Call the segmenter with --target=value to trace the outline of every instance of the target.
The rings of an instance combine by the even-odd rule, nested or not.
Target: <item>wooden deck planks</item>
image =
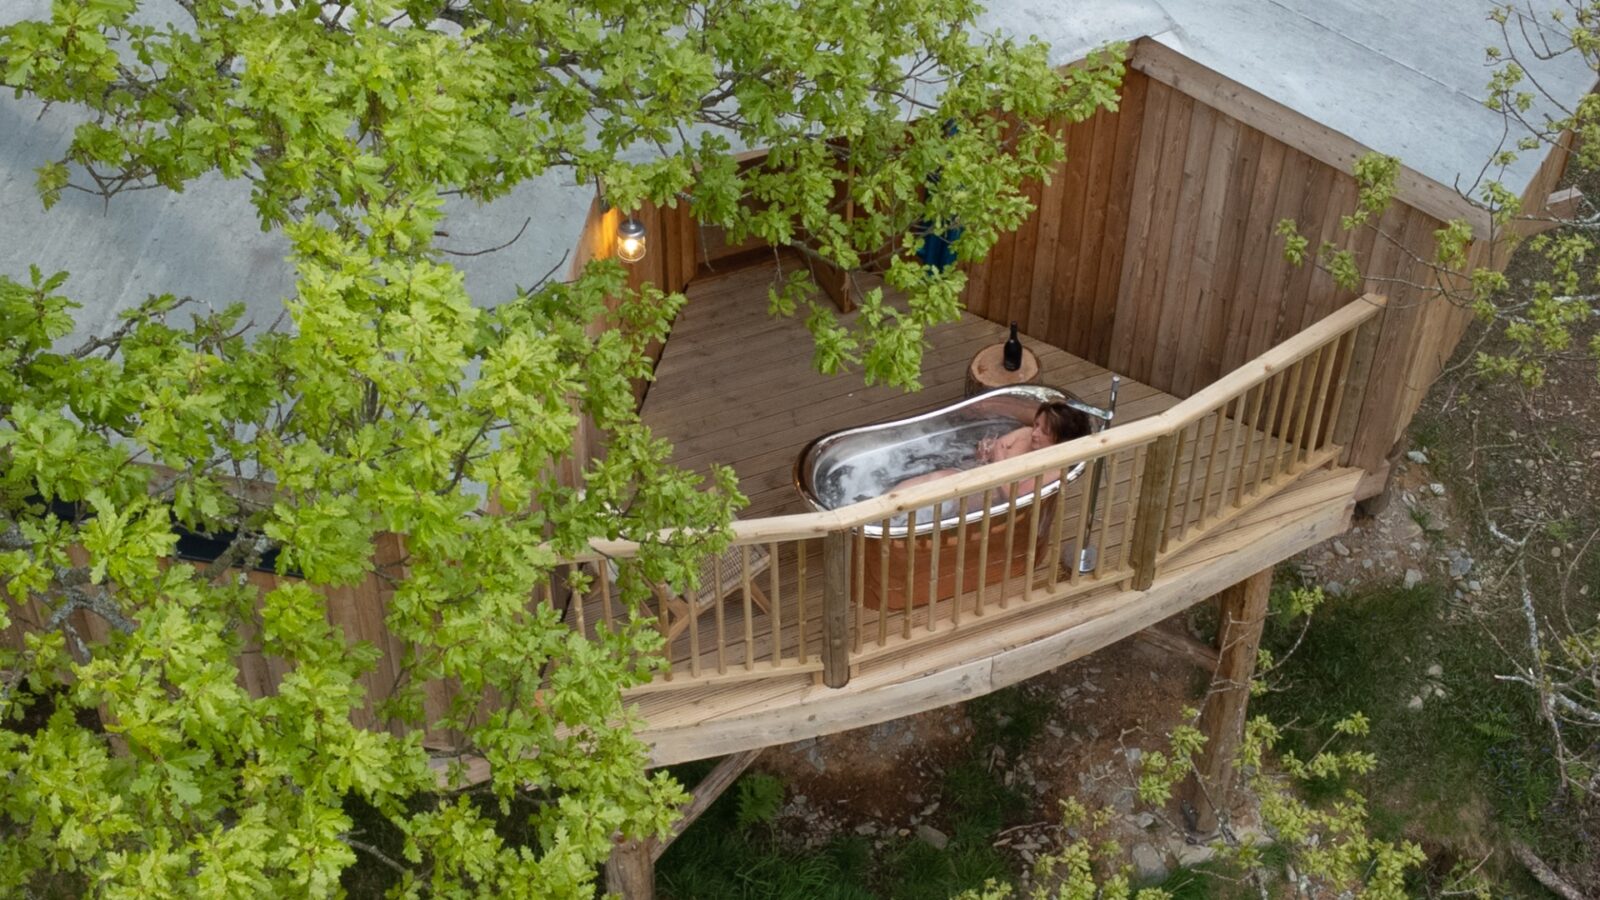
[[[856,376],[824,377],[810,370],[809,337],[800,323],[750,314],[751,296],[763,293],[771,271],[764,268],[716,277],[704,291],[696,283],[662,356],[663,373],[647,398],[642,416],[657,434],[675,442],[675,462],[695,470],[712,463],[732,465],[753,505],[743,514],[750,518],[807,509],[792,485],[792,466],[801,447],[811,439],[836,428],[909,415],[959,399],[970,354],[1004,337],[1004,328],[973,316],[931,331],[925,391],[916,394],[862,385]],[[770,616],[733,595],[717,609],[709,609],[672,641],[671,654],[680,677],[695,667],[706,673],[725,672],[725,684],[688,686],[652,685],[647,693],[705,695],[765,681],[789,681],[771,668],[773,637]],[[821,646],[821,541],[806,546],[804,586],[793,548],[785,548],[776,565],[779,662],[792,667],[803,684],[816,668]],[[853,609],[852,622],[862,638],[861,661],[903,651],[909,630],[916,646],[951,631],[954,601],[963,604],[962,634],[975,626],[972,592],[936,603],[930,630],[928,605],[921,601],[909,612]],[[1213,457],[1230,454],[1235,426],[1229,419],[1218,437],[1215,416],[1205,419],[1182,462],[1183,492],[1171,515],[1193,530],[1203,509],[1217,511],[1233,478],[1204,484]],[[1121,565],[1130,500],[1136,497],[1132,451],[1117,459],[1114,482],[1104,489],[1091,540],[1101,551],[1101,568],[1066,590],[1094,591]],[[1110,373],[1051,346],[1031,341],[1049,380],[1103,405]],[[1123,383],[1119,421],[1124,422],[1165,411],[1176,399],[1137,382]],[[1066,519],[1062,547],[1075,546],[1087,477],[1066,486],[1056,507]],[[1259,459],[1269,439],[1252,428],[1236,450],[1242,460]],[[594,626],[605,617],[597,594],[571,613]],[[1000,591],[1024,594],[1022,581],[1010,578],[1010,584],[992,585],[984,617],[993,617]],[[1058,604],[1062,595],[1039,586],[1032,594]],[[1005,616],[1039,602],[1014,601]],[[768,342],[751,351],[743,334]],[[799,665],[802,631],[807,665]]]

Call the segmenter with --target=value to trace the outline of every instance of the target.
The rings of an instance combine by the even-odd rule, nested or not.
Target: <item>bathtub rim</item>
[[[1059,399],[1090,416],[1092,434],[1108,428],[1115,413],[1087,403],[1068,390],[1046,385],[1012,385],[994,388],[950,404],[907,417],[848,427],[823,434],[807,442],[798,454],[793,470],[793,483],[804,501],[815,511],[833,511],[819,501],[812,485],[809,461],[824,442],[840,440],[864,432],[907,425],[952,413],[998,395],[1016,396],[1042,403]],[[891,524],[886,531],[881,522],[864,524],[851,530],[873,540],[900,539],[911,535],[920,537],[981,522],[986,513],[993,519],[1011,512],[1013,502],[1006,500],[990,505],[987,510],[980,506],[967,512],[965,516],[954,516],[915,523],[915,510],[907,511],[905,524]],[[1061,491],[1060,477],[1016,498],[1015,509],[1020,512],[1034,502],[1043,502]],[[1080,461],[1069,468],[1066,479],[1069,483],[1081,477],[1089,461]]]

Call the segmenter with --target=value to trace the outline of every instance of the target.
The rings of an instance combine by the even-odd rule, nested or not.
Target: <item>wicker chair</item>
[[[770,601],[757,583],[757,576],[769,569],[771,561],[766,549],[758,545],[747,545],[746,547],[732,546],[718,556],[708,556],[701,563],[697,588],[690,595],[678,592],[663,584],[654,585],[654,591],[670,621],[666,634],[669,642],[686,629],[691,621],[713,610],[719,594],[724,601],[740,596],[744,589],[742,550],[749,553],[750,599],[755,606],[770,614]]]

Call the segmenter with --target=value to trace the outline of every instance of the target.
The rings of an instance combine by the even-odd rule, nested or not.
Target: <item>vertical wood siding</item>
[[[1385,238],[1368,229],[1345,232],[1338,221],[1356,204],[1355,178],[1140,71],[1128,72],[1121,109],[1066,128],[1067,158],[1047,184],[1029,186],[1039,209],[1017,232],[1002,239],[987,259],[972,266],[965,299],[970,310],[995,322],[1018,321],[1026,334],[1170,393],[1185,397],[1367,291],[1392,299],[1382,316],[1371,370],[1380,381],[1363,396],[1347,462],[1371,469],[1380,465],[1461,336],[1469,317],[1428,288],[1435,275],[1416,258],[1432,259],[1439,219],[1397,202],[1381,223]],[[1294,218],[1314,249],[1325,241],[1355,252],[1369,278],[1359,291],[1343,290],[1323,271],[1286,262],[1276,223]]]

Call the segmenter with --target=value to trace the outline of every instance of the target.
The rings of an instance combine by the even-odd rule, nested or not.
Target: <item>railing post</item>
[[[850,535],[847,529],[828,533],[823,539],[824,573],[822,607],[823,644],[822,648],[823,680],[826,687],[839,688],[845,686],[850,679],[848,617],[850,606],[849,582],[850,564]]]
[[[1173,474],[1177,434],[1168,432],[1155,440],[1145,457],[1140,494],[1134,512],[1134,533],[1129,559],[1133,574],[1133,590],[1147,590],[1154,581],[1156,564],[1169,511],[1169,496]]]

